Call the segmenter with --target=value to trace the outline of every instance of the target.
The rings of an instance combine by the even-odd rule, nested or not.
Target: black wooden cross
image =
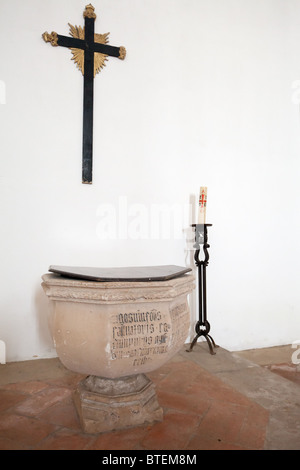
[[[123,59],[125,58],[126,52],[125,47],[115,47],[97,42],[95,42],[94,24],[96,17],[93,5],[87,5],[83,14],[85,21],[84,39],[59,35],[53,31],[50,35],[46,31],[42,36],[45,42],[49,42],[54,46],[61,46],[74,49],[80,49],[84,51],[84,66],[83,68],[84,82],[83,117],[83,133],[82,176],[82,183],[92,183],[92,166],[93,144],[93,104],[94,66],[94,53],[98,53]]]

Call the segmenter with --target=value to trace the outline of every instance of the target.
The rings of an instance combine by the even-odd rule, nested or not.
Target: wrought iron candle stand
[[[195,248],[194,259],[195,263],[198,268],[198,290],[199,312],[199,318],[195,327],[196,335],[187,351],[190,352],[193,348],[200,336],[204,336],[208,344],[209,348],[211,354],[215,354],[214,348],[218,347],[209,333],[210,331],[210,325],[207,319],[207,310],[206,287],[206,268],[209,262],[209,257],[208,248],[210,247],[208,243],[207,227],[213,226],[210,224],[193,224],[192,227],[195,227],[195,244],[192,246]],[[202,244],[203,246],[204,259],[200,261],[200,248]]]

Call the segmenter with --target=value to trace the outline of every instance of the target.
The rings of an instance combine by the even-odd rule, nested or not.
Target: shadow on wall
[[[52,326],[51,323],[51,314],[53,310],[54,306],[52,302],[48,298],[45,294],[40,282],[36,288],[35,297],[35,303],[36,315],[37,323],[38,335],[40,342],[40,350],[44,352],[42,357],[57,357],[56,351],[54,345],[51,333]]]
[[[190,210],[189,219],[189,225],[185,230],[186,248],[185,265],[191,268],[192,272],[195,277],[195,282],[197,286],[197,271],[194,260],[194,251],[193,247],[194,243],[194,231],[191,224],[195,223],[194,217],[196,205],[196,198],[195,194],[190,194],[189,201]],[[194,289],[192,293],[188,297],[189,306],[190,310],[190,324],[189,337],[187,338],[187,342],[191,343],[195,335],[195,326],[198,319],[198,314],[197,307],[198,303],[197,298],[197,289]]]

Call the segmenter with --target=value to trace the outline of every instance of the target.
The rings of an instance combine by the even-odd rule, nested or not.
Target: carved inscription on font
[[[111,360],[126,360],[130,359],[133,367],[143,365],[153,360],[154,357],[161,354],[167,354],[171,349],[176,348],[177,344],[182,344],[182,337],[186,334],[189,323],[189,315],[187,315],[187,308],[185,302],[171,309],[171,313],[154,309],[147,311],[138,310],[134,312],[123,313],[119,313],[113,316],[112,321],[112,331],[110,347]]]

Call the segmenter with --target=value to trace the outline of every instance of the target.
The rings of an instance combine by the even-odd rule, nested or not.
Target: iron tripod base
[[[189,349],[188,348],[187,352],[191,352],[198,339],[202,336],[205,338],[209,347],[210,353],[213,355],[217,353],[213,350],[219,346],[215,344],[215,343],[212,337],[208,333],[210,329],[210,325],[208,321],[205,322],[205,324],[198,321],[195,327],[196,333],[197,333],[192,342]]]
[[[198,286],[199,308],[199,319],[195,327],[196,336],[194,338],[187,352],[191,352],[198,339],[202,336],[206,339],[210,352],[213,356],[215,353],[214,348],[218,347],[209,333],[210,331],[210,325],[207,319],[206,285],[206,270],[209,260],[208,250],[209,246],[207,242],[208,238],[207,233],[207,227],[213,224],[194,224],[191,226],[195,227],[195,245],[194,243],[195,252],[194,257],[195,263],[198,268]],[[204,259],[200,261],[200,245],[203,245]]]

